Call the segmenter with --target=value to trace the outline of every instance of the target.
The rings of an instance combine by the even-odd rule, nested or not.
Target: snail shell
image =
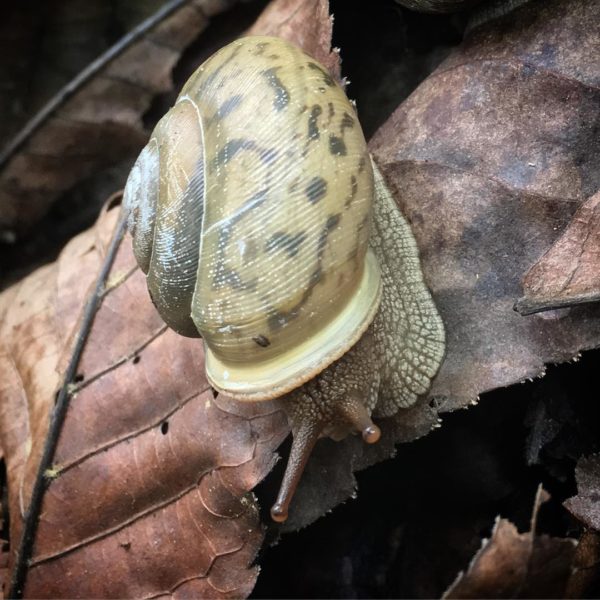
[[[303,384],[340,357],[357,342],[375,316],[381,297],[380,271],[368,244],[374,189],[372,165],[354,109],[343,91],[324,68],[301,50],[278,38],[248,37],[229,44],[206,61],[188,80],[175,104],[159,122],[133,168],[126,185],[124,205],[129,214],[135,257],[146,274],[152,299],[167,325],[186,336],[201,336],[205,342],[207,375],[214,387],[240,399],[259,400],[279,396]]]

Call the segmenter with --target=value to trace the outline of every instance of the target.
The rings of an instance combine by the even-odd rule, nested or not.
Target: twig
[[[51,480],[45,475],[52,463],[71,395],[71,385],[75,377],[78,364],[99,306],[104,296],[104,285],[125,232],[126,228],[126,220],[121,213],[111,243],[97,278],[96,284],[87,302],[70,360],[64,378],[51,418],[29,505],[26,513],[21,537],[11,580],[11,585],[8,597],[17,599],[22,598],[23,590],[29,561],[32,551],[39,520],[39,516],[45,492]]]
[[[0,169],[4,167],[12,156],[45,121],[69,98],[109,63],[156,25],[172,13],[190,1],[188,0],[172,0],[131,30],[105,52],[92,62],[53,96],[33,118],[27,122],[19,132],[0,153]]]

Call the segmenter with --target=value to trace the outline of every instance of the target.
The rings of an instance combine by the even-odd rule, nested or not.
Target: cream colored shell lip
[[[221,360],[205,344],[206,358],[206,372],[209,381],[214,388],[236,399],[244,401],[259,401],[273,399],[289,392],[305,383],[342,356],[358,341],[375,317],[381,300],[382,288],[380,269],[373,253],[369,248],[366,254],[362,277],[355,292],[349,299],[344,308],[325,326],[314,335],[295,347],[280,355],[262,362],[253,362],[247,365],[240,363],[227,363]],[[314,358],[317,350],[321,358],[316,365]],[[354,335],[348,338],[348,331],[353,331]],[[282,382],[273,386],[274,381]]]

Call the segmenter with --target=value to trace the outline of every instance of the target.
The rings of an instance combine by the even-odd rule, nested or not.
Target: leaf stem
[[[64,377],[51,417],[48,431],[25,519],[14,566],[8,598],[22,599],[29,561],[32,551],[45,492],[54,477],[50,476],[55,451],[69,404],[72,386],[80,358],[84,348],[96,314],[104,296],[105,283],[126,229],[126,220],[122,213],[117,223],[111,242],[97,278],[96,284],[89,297],[84,310],[81,323]]]

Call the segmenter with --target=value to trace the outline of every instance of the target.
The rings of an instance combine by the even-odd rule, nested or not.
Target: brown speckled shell
[[[373,200],[373,173],[364,137],[353,108],[340,87],[323,68],[301,50],[278,38],[248,37],[229,44],[204,63],[186,83],[174,107],[160,121],[130,175],[125,192],[136,256],[147,275],[151,297],[167,324],[185,335],[202,335],[207,347],[207,371],[214,385],[236,396],[258,399],[282,394],[318,373],[356,342],[374,317],[381,296],[378,265],[367,247]]]

